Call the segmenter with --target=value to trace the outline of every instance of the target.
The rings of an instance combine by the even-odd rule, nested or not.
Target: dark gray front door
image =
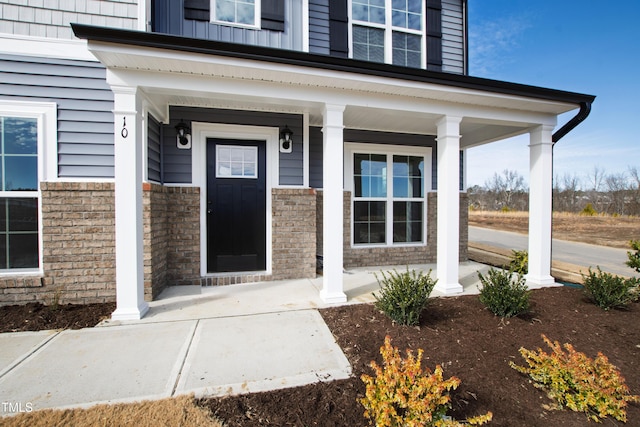
[[[220,272],[261,271],[266,269],[266,141],[254,141],[219,139],[208,138],[207,146],[207,271],[211,273]]]

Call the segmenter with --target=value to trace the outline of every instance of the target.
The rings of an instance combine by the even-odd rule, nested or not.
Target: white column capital
[[[325,104],[323,108],[323,127],[338,127],[343,128],[343,114],[346,107],[345,105],[337,104]]]
[[[553,145],[553,141],[552,139],[555,126],[551,125],[539,125],[529,131],[530,135],[530,141],[529,146],[540,145]]]
[[[460,124],[463,118],[460,116],[445,115],[436,121],[436,125],[438,130],[437,137],[450,136],[460,136]]]

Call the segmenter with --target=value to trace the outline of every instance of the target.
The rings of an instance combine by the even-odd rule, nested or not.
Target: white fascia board
[[[112,84],[146,88],[145,92],[152,98],[154,93],[158,94],[203,97],[208,93],[212,99],[222,96],[237,99],[244,97],[247,102],[255,106],[259,102],[276,105],[284,103],[312,109],[320,108],[327,99],[352,107],[376,108],[382,110],[408,111],[415,113],[438,116],[445,115],[461,116],[482,121],[490,121],[496,124],[515,124],[523,126],[534,124],[556,124],[556,118],[554,114],[470,104],[448,103],[444,101],[405,96],[382,94],[352,90],[343,90],[329,87],[290,85],[265,81],[239,79],[175,73],[163,73],[147,71],[115,69],[107,71],[107,81]]]
[[[68,40],[40,37],[5,34],[0,34],[0,52],[6,54],[62,59],[76,60],[97,62],[96,58],[87,48],[87,42],[83,40]]]

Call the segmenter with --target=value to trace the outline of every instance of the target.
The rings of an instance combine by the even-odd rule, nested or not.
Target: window
[[[424,21],[423,0],[351,0],[351,10],[353,23],[352,28],[352,54],[353,58],[418,68],[424,67],[423,52]]]
[[[257,178],[258,174],[257,167],[257,161],[258,147],[233,146],[225,145],[216,145],[216,178]]]
[[[55,180],[57,176],[57,108],[55,103],[41,102],[28,102],[0,100],[0,272],[11,274],[23,272],[31,273],[40,268],[41,258],[40,214],[41,210],[40,203],[39,182]]]
[[[379,245],[422,244],[426,242],[425,229],[426,212],[425,203],[425,188],[430,188],[430,149],[399,147],[388,148],[383,146],[359,144],[348,144],[350,168],[346,173],[352,173],[353,215],[352,241],[354,245]]]
[[[228,23],[244,26],[259,27],[260,7],[260,0],[212,0],[212,21]]]
[[[37,118],[4,116],[0,115],[0,270],[15,269],[33,269],[39,267],[38,198],[38,122]]]

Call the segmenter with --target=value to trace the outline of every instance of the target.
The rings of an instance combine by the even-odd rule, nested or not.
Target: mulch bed
[[[631,304],[626,310],[604,311],[587,301],[579,289],[560,287],[532,291],[532,311],[526,316],[503,320],[487,311],[475,295],[433,299],[424,311],[419,328],[397,326],[368,303],[320,310],[322,315],[353,367],[353,377],[347,380],[231,397],[201,399],[198,403],[225,422],[225,426],[364,426],[369,425],[357,400],[364,396],[364,386],[359,376],[373,373],[368,365],[371,359],[381,363],[379,349],[386,335],[391,336],[393,345],[400,348],[424,349],[423,366],[433,369],[436,364],[443,365],[445,377],[456,376],[463,382],[452,395],[453,408],[450,414],[459,419],[491,411],[495,414],[490,426],[516,427],[583,426],[590,424],[583,413],[545,409],[550,402],[543,392],[534,388],[527,378],[509,367],[508,361],[525,364],[517,351],[521,346],[531,349],[546,347],[541,338],[541,333],[553,340],[572,343],[576,349],[594,358],[600,350],[621,370],[633,394],[640,394],[640,303]],[[115,309],[114,304],[98,304],[86,306],[61,305],[57,310],[35,304],[23,306],[0,307],[0,332],[95,326]],[[627,408],[628,424],[609,420],[602,425],[640,426],[640,404],[632,404]]]
[[[0,306],[0,333],[9,332],[36,331],[46,329],[77,329],[95,326],[104,319],[109,317],[115,309],[115,303],[88,304],[86,305],[66,304],[55,307],[36,303],[31,303],[24,305]]]
[[[582,413],[544,409],[551,402],[543,392],[533,387],[526,377],[509,367],[508,361],[525,364],[518,352],[519,347],[549,350],[541,339],[541,333],[554,340],[573,344],[576,349],[594,358],[600,350],[620,369],[633,394],[640,394],[640,304],[634,303],[626,310],[604,311],[584,299],[582,292],[571,287],[538,289],[532,292],[532,310],[528,315],[505,320],[496,317],[483,307],[476,295],[433,299],[425,310],[419,327],[403,327],[394,324],[371,305],[353,305],[321,310],[322,315],[353,366],[353,379],[268,392],[221,398],[202,399],[200,403],[206,406],[228,426],[369,426],[357,399],[364,396],[364,386],[359,376],[373,373],[368,365],[371,359],[381,363],[379,349],[388,334],[392,339],[392,344],[401,349],[424,349],[423,365],[433,369],[437,363],[443,366],[445,377],[456,376],[463,382],[452,396],[453,408],[450,414],[459,419],[492,411],[495,419],[488,425],[518,427],[581,426],[590,425]],[[628,409],[628,423],[606,421],[606,425],[640,426],[640,404],[632,404]]]

